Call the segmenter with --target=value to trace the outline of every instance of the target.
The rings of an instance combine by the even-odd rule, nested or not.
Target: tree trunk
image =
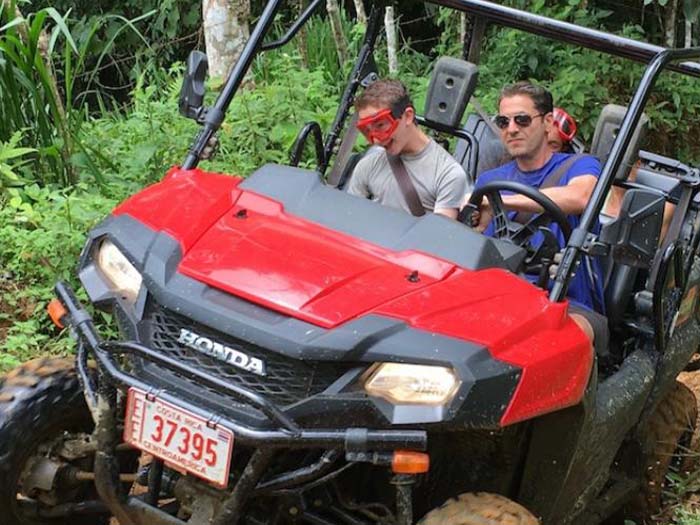
[[[354,0],[354,6],[355,6],[357,22],[363,25],[367,25],[367,15],[364,6],[363,0]]]
[[[390,75],[396,75],[398,72],[398,60],[397,37],[397,29],[393,6],[387,6],[385,12],[385,27],[387,42],[387,47],[389,71]]]
[[[685,22],[685,38],[684,47],[687,48],[692,47],[692,34],[693,26],[691,21],[687,20]]]
[[[467,20],[467,16],[465,12],[461,12],[460,15],[460,26],[459,24],[460,42],[463,49],[465,44],[467,37],[467,31],[468,27]]]
[[[308,69],[309,65],[307,43],[307,36],[306,23],[300,29],[297,35],[297,44],[298,50],[300,54],[303,66]],[[305,0],[298,0],[297,5],[299,14],[301,14],[305,7]]]
[[[238,58],[249,36],[250,0],[203,0],[202,4],[203,14],[203,23],[206,51],[209,64],[209,71],[211,76],[220,80],[225,79]]]
[[[678,0],[669,0],[664,9],[664,26],[665,42],[666,46],[672,48],[676,47],[676,24],[678,5]]]
[[[327,0],[327,10],[339,60],[340,66],[343,67],[347,60],[348,51],[346,39],[343,33],[342,22],[340,14],[340,9],[337,0]]]

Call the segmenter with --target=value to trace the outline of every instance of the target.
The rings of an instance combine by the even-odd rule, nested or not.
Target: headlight
[[[142,278],[140,274],[119,249],[110,240],[106,240],[101,243],[98,251],[96,264],[110,284],[110,288],[132,303],[135,301],[142,283]]]
[[[441,405],[450,401],[457,391],[461,382],[450,368],[437,366],[391,363],[381,363],[365,383],[364,388],[368,394],[384,398],[393,403]]]

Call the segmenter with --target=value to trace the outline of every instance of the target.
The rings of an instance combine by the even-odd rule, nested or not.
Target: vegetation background
[[[72,351],[70,338],[56,332],[44,312],[56,279],[67,279],[77,287],[74,270],[87,231],[125,197],[160,179],[170,166],[182,161],[198,125],[177,115],[177,99],[185,58],[191,49],[204,49],[200,3],[181,0],[44,0],[20,3],[4,0],[0,4],[0,349],[0,373],[42,353],[65,354]],[[218,156],[203,168],[246,176],[263,162],[284,162],[302,124],[315,119],[327,130],[352,64],[339,60],[332,32],[324,16],[314,17],[306,27],[305,41],[256,57],[249,87],[236,98],[220,134],[221,146]],[[478,99],[492,113],[499,88],[505,83],[530,78],[551,88],[558,103],[578,118],[583,139],[589,141],[599,112],[606,102],[628,103],[642,72],[643,66],[510,30],[491,28],[481,57]],[[700,1],[696,0],[508,0],[500,3],[656,44],[678,46],[698,45]],[[409,85],[420,109],[432,64],[439,55],[461,56],[460,19],[452,11],[413,1],[402,1],[398,22],[400,52],[397,75]],[[696,128],[700,106],[700,81],[668,72],[661,79],[647,108],[652,130],[644,148],[697,164],[700,160],[700,142]],[[675,479],[670,501],[684,501],[686,505],[671,505],[663,520],[684,525],[700,524],[700,516],[686,496],[698,490],[699,473]],[[356,50],[364,32],[352,2],[343,3],[340,10],[342,30],[351,51]],[[280,35],[304,2],[294,2],[280,14],[276,30]],[[376,52],[382,73],[389,69],[385,41]],[[262,0],[251,1],[252,24],[264,6]],[[111,330],[108,318],[102,313],[105,330]]]

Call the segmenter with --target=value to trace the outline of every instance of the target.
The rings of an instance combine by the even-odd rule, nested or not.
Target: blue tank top
[[[571,302],[600,313],[604,313],[603,285],[603,272],[598,260],[587,256],[583,256],[579,267],[570,282],[567,294]],[[542,168],[532,171],[521,171],[514,160],[497,168],[487,171],[480,175],[476,182],[475,188],[479,188],[489,182],[496,181],[513,181],[522,183],[538,189],[548,176],[572,155],[563,153],[555,153]],[[561,178],[556,186],[565,186],[575,177],[583,175],[592,175],[598,177],[601,169],[599,161],[595,157],[586,155],[577,160],[573,164]],[[556,223],[552,223],[550,228],[559,241],[560,246],[564,246],[564,236]],[[567,218],[572,230],[578,227],[580,220],[580,216],[568,215]],[[535,246],[542,242],[542,234],[536,234],[532,241]],[[489,236],[493,236],[493,226],[491,223],[484,233]],[[514,218],[517,212],[509,212],[509,217]],[[594,231],[598,233],[598,223]]]

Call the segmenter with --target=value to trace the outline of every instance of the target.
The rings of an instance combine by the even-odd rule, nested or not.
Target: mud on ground
[[[11,327],[15,322],[28,320],[34,313],[36,305],[33,301],[27,298],[22,298],[17,301],[12,300],[20,294],[21,286],[10,278],[0,275],[0,349],[4,348],[7,335]]]

